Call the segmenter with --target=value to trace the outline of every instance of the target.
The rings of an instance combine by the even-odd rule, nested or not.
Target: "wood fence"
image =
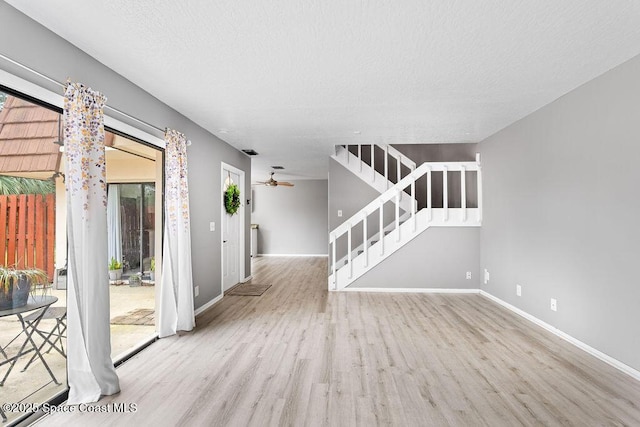
[[[6,266],[14,266],[18,268],[38,268],[46,272],[51,282],[53,280],[54,268],[55,216],[55,194],[37,195],[31,195],[18,195],[0,196],[0,264]]]

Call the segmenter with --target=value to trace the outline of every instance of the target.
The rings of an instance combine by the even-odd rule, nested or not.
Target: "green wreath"
[[[241,204],[240,199],[240,190],[236,184],[230,184],[224,194],[224,201],[226,212],[232,215],[236,213]]]

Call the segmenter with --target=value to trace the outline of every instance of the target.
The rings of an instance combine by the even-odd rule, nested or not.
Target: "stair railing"
[[[389,157],[395,159],[396,165],[396,182],[398,182],[402,179],[401,174],[401,166],[404,165],[412,172],[416,169],[416,163],[414,162],[395,148],[387,144],[377,144],[373,143],[369,144],[356,145],[357,151],[355,155],[359,160],[360,171],[362,171],[362,163],[366,164],[363,159],[363,146],[370,145],[370,164],[372,171],[372,180],[375,180],[375,147],[378,146],[384,153],[384,157],[383,174],[388,184],[386,185],[389,187],[390,178],[389,173]],[[354,145],[345,146],[347,164],[349,162],[349,147]]]
[[[461,176],[461,207],[463,220],[467,219],[466,192],[466,172],[477,171],[478,222],[482,221],[482,185],[480,161],[480,155],[476,154],[476,162],[426,162],[416,169],[330,232],[329,241],[331,248],[330,270],[335,280],[338,267],[336,263],[337,239],[347,233],[347,262],[344,267],[349,269],[348,279],[351,279],[353,274],[353,263],[352,230],[362,223],[363,233],[363,248],[364,266],[368,267],[368,253],[370,249],[366,243],[368,239],[368,216],[379,211],[379,242],[374,246],[379,246],[381,256],[385,255],[384,238],[385,234],[384,213],[384,205],[393,199],[395,206],[394,220],[395,226],[392,232],[396,232],[396,240],[401,241],[400,214],[400,198],[406,188],[410,186],[410,194],[413,201],[410,216],[407,220],[412,221],[413,233],[416,229],[416,220],[417,206],[415,188],[416,181],[423,176],[427,176],[427,197],[426,201],[427,221],[432,221],[432,172],[443,172],[443,217],[446,222],[449,218],[448,193],[448,181],[447,172],[459,172]],[[335,281],[333,287],[335,289]]]

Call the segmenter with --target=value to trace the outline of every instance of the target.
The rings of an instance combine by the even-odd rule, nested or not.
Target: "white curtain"
[[[122,250],[121,227],[120,196],[120,188],[119,184],[109,184],[108,188],[107,209],[108,250],[108,261],[113,258],[122,263]]]
[[[165,136],[165,220],[163,240],[163,255],[159,311],[159,336],[164,337],[175,334],[179,330],[188,331],[193,329],[195,325],[191,255],[189,204],[187,173],[186,139],[184,135],[174,130],[167,129]]]
[[[107,248],[106,188],[103,109],[106,98],[99,93],[76,83],[68,83],[64,103],[64,140],[65,144],[68,244],[68,289],[67,300],[68,322],[68,380],[70,388],[68,403],[73,404],[95,402],[103,395],[111,395],[120,391],[119,382],[110,356],[109,295]]]

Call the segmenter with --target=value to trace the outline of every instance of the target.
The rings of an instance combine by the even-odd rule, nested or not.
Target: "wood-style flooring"
[[[119,395],[103,398],[98,404],[136,403],[136,413],[60,414],[43,419],[41,426],[317,426],[392,426],[640,425],[640,383],[555,336],[478,295],[350,293],[327,293],[327,264],[324,258],[266,258],[254,260],[254,283],[273,285],[262,297],[228,296],[197,318],[197,327],[193,332],[162,339],[118,368],[122,390]]]

